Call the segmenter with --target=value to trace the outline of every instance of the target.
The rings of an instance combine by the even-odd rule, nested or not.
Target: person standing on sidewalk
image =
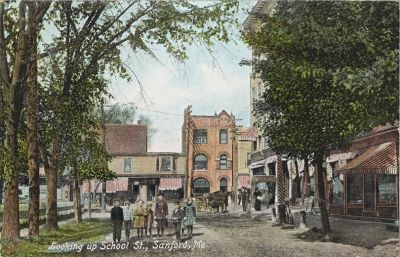
[[[134,223],[134,228],[138,229],[137,230],[138,240],[141,239],[143,239],[143,230],[145,226],[145,216],[147,213],[147,212],[143,206],[144,201],[143,203],[142,199],[140,202],[139,200],[139,207],[136,208],[134,212],[134,218],[135,216]]]
[[[175,229],[176,239],[180,241],[181,239],[181,234],[182,224],[185,217],[185,213],[183,209],[182,210],[180,201],[176,201],[175,204],[176,208],[173,210],[172,217],[173,222],[175,225]]]
[[[145,218],[145,234],[147,237],[148,233],[147,233],[149,230],[149,234],[151,238],[152,236],[152,229],[154,218],[154,216],[152,208],[152,203],[148,203],[146,207],[146,213],[147,211]]]
[[[161,231],[161,235],[164,235],[164,228],[167,227],[168,211],[168,205],[164,198],[164,196],[163,194],[159,194],[158,197],[158,202],[157,202],[155,207],[155,211],[157,226],[157,234],[160,238],[160,229]]]
[[[246,213],[247,209],[247,205],[249,196],[246,188],[243,188],[242,192],[241,196],[242,194],[242,203],[243,211],[245,211]]]
[[[255,201],[254,203],[254,207],[256,211],[260,211],[261,209],[261,205],[262,195],[260,191],[259,191],[257,187],[255,187],[254,197]]]
[[[191,197],[190,196],[187,200],[187,204],[185,208],[184,207],[184,212],[186,217],[184,218],[186,223],[187,229],[188,229],[189,239],[192,239],[193,233],[193,225],[195,224],[196,214],[196,208],[193,202]]]
[[[127,202],[125,204],[125,209],[123,211],[124,223],[125,231],[126,241],[129,241],[130,236],[130,232],[132,220],[132,210],[130,208],[130,204],[131,203]]]
[[[118,240],[119,243],[121,240],[121,232],[123,221],[123,210],[120,206],[120,201],[118,200],[114,200],[114,206],[111,210],[111,218],[113,225],[113,241],[115,242]]]
[[[238,205],[241,205],[242,195],[242,191],[240,188],[238,191]]]

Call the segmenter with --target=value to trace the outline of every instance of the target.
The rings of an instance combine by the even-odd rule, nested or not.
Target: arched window
[[[228,185],[227,180],[226,178],[222,178],[220,181],[220,191],[222,192],[226,192],[227,190]]]
[[[197,179],[193,181],[193,192],[194,196],[201,196],[205,193],[209,193],[210,191],[210,185],[208,181],[206,179],[202,178],[197,178]]]
[[[222,170],[226,170],[228,168],[227,165],[227,156],[224,154],[220,156],[219,165],[219,169]]]
[[[227,129],[221,129],[220,132],[220,144],[227,144],[228,142],[228,138]]]
[[[195,156],[194,165],[193,169],[196,170],[207,170],[208,166],[208,160],[206,156],[201,154]]]

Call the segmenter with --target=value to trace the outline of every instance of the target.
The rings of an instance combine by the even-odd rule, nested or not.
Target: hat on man
[[[177,204],[180,204],[180,201],[176,201],[173,203]]]

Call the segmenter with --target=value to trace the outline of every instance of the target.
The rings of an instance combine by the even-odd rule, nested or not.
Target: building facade
[[[329,195],[330,211],[332,215],[339,215],[347,217],[366,217],[377,220],[394,220],[398,219],[398,199],[399,195],[398,174],[398,158],[399,136],[398,126],[387,126],[377,128],[367,135],[354,141],[345,151],[334,152],[326,159],[327,169],[327,182]]]
[[[147,152],[147,126],[138,124],[105,124],[105,132],[101,136],[106,148],[107,152],[113,156],[112,161],[108,164],[109,169],[116,173],[117,179],[113,181],[102,182],[92,181],[90,184],[87,182],[83,184],[83,192],[91,192],[94,196],[93,202],[100,202],[102,192],[106,192],[107,203],[112,204],[113,199],[118,198],[123,201],[136,202],[140,200],[147,201],[154,201],[159,193],[163,192],[168,200],[183,198],[183,181],[186,170],[186,155],[181,153],[167,152]]]
[[[118,178],[116,182],[114,181],[107,182],[107,193],[126,199],[131,202],[137,202],[138,200],[149,201],[154,201],[159,193],[164,192],[166,199],[178,199],[183,198],[183,181],[185,170],[186,157],[180,153],[152,152],[144,154],[140,154],[121,156],[115,157],[108,167],[116,173]]]
[[[240,64],[245,65],[250,65],[252,69],[250,75],[250,91],[251,121],[254,132],[254,139],[252,143],[252,152],[249,157],[250,186],[252,191],[257,187],[263,194],[264,203],[275,203],[283,204],[290,196],[290,185],[292,177],[289,169],[292,165],[287,160],[283,159],[270,149],[267,143],[267,139],[262,130],[263,124],[268,120],[268,114],[255,114],[253,111],[253,103],[261,99],[263,95],[269,88],[269,82],[262,80],[260,74],[256,69],[256,63],[265,57],[259,54],[253,49],[251,59],[247,61],[243,60]],[[276,5],[276,1],[259,0],[252,9],[243,24],[243,29],[247,32],[255,32],[263,25],[258,17],[261,14],[273,14]]]
[[[237,161],[238,170],[237,175],[237,188],[241,188],[243,187],[250,188],[250,174],[248,166],[249,166],[251,158],[251,153],[256,149],[255,144],[257,140],[257,130],[253,127],[238,127],[236,133],[238,160]]]
[[[236,158],[234,139],[235,118],[232,114],[222,111],[218,114],[212,116],[196,115],[191,115],[187,109],[185,112],[185,118],[182,132],[183,144],[183,148],[187,155],[187,189],[188,195],[200,196],[205,193],[220,191],[231,191],[236,183],[234,174],[234,158]]]

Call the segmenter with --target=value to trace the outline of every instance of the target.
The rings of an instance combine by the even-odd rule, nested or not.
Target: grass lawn
[[[37,257],[42,256],[65,256],[67,253],[56,254],[48,251],[48,247],[54,242],[60,245],[66,242],[82,244],[98,242],[103,240],[106,235],[112,232],[112,227],[109,220],[101,220],[93,219],[89,221],[85,220],[80,223],[72,222],[67,224],[61,225],[59,230],[55,231],[49,231],[45,229],[40,231],[40,236],[31,241],[23,240],[16,243],[2,244],[2,248],[0,251],[0,256],[13,257],[19,256],[24,257],[33,256]]]

